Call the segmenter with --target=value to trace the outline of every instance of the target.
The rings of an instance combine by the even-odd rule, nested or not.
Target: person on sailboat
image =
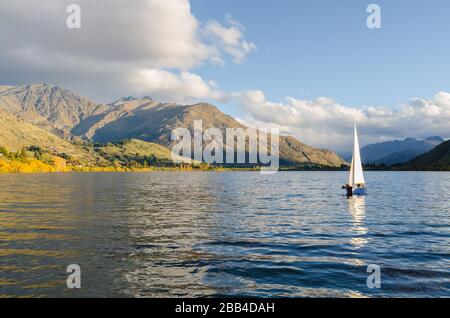
[[[346,189],[347,194],[347,198],[348,196],[349,198],[353,196],[353,187],[348,184],[347,184],[342,188]]]

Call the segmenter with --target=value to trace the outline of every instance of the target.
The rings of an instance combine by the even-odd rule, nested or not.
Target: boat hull
[[[367,195],[367,188],[356,188],[354,189],[353,190],[353,195]]]

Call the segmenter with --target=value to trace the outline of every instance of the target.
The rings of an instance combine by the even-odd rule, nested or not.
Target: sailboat
[[[355,124],[354,126],[354,146],[352,159],[348,181],[347,185],[345,187],[348,191],[349,195],[351,190],[353,195],[367,195],[367,190],[366,183],[364,177],[361,159],[359,143],[357,129]]]

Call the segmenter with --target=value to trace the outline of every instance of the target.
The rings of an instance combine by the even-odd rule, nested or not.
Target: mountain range
[[[398,140],[390,141],[368,145],[361,149],[361,156],[364,164],[383,164],[387,166],[405,163],[421,155],[430,151],[445,140],[438,136],[433,137],[430,137],[424,140],[420,140],[413,138],[407,138],[403,140]]]
[[[235,119],[223,113],[214,105],[203,103],[192,105],[180,105],[173,103],[162,103],[147,97],[142,98],[126,97],[109,104],[98,104],[63,88],[41,83],[14,87],[0,85],[0,145],[12,150],[31,145],[47,149],[51,148],[90,161],[108,160],[108,156],[115,157],[110,152],[115,150],[119,158],[123,149],[123,142],[133,140],[133,148],[137,144],[146,149],[146,157],[153,150],[158,149],[158,153],[168,153],[155,145],[170,149],[174,143],[171,139],[172,130],[181,127],[193,130],[194,120],[203,120],[203,129],[212,128],[247,128]],[[316,165],[337,167],[347,163],[335,153],[329,150],[319,149],[306,145],[291,136],[280,136],[280,162],[285,165]],[[102,144],[114,143],[119,148],[109,147],[107,156],[103,152],[83,146],[83,142]],[[148,147],[142,145],[142,142],[149,143]]]
[[[413,171],[421,170],[430,171],[450,171],[450,139],[438,145],[434,149],[427,153],[417,157],[404,165],[398,166],[400,167],[395,167],[396,169]]]

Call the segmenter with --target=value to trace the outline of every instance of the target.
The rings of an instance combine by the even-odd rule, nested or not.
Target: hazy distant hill
[[[444,141],[441,137],[436,136],[434,137],[430,137],[424,140],[420,140],[412,138],[408,138],[404,140],[399,140],[391,141],[368,145],[361,149],[361,153],[362,159],[365,164],[369,163],[391,165],[405,163],[420,155],[429,151]]]
[[[450,140],[442,143],[429,152],[418,157],[409,162],[405,165],[400,167],[400,169],[405,170],[427,170],[446,171],[450,171]]]
[[[22,134],[23,144],[34,142],[36,146],[46,145],[44,139],[53,140],[56,136],[43,134],[41,129],[37,135],[42,136],[38,141],[32,135],[38,132],[35,128],[39,127],[56,134],[68,140],[78,137],[85,140],[99,143],[118,142],[129,139],[141,140],[158,144],[170,149],[174,143],[171,139],[172,132],[175,128],[184,127],[192,130],[195,119],[203,121],[203,129],[212,128],[247,128],[231,117],[225,114],[213,105],[202,103],[194,105],[179,105],[172,103],[161,103],[148,97],[138,99],[131,97],[126,97],[108,105],[97,104],[62,88],[45,84],[34,84],[25,86],[13,87],[0,86],[0,108],[13,115],[19,117],[28,123],[27,128],[22,125],[10,126],[17,136]],[[332,151],[313,148],[304,144],[292,137],[280,136],[280,160],[282,164],[294,165],[299,164],[315,164],[338,167],[346,162]],[[10,142],[4,145],[12,146],[15,142]],[[0,135],[5,128],[0,126]]]

